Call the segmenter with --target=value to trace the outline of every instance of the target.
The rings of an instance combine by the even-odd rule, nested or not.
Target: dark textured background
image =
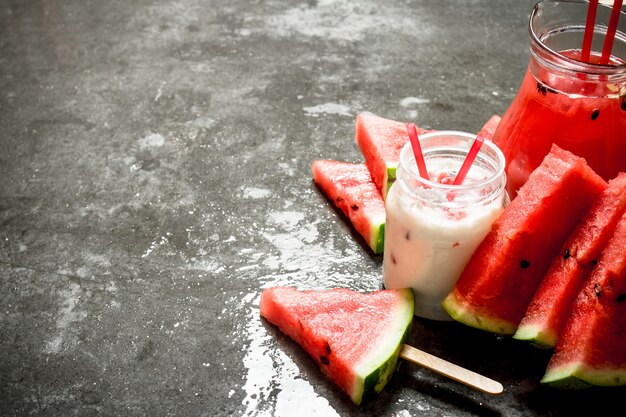
[[[538,384],[550,355],[519,343],[459,325],[415,319],[409,343],[502,381],[506,391],[501,397],[489,397],[406,362],[378,400],[357,409],[326,380],[300,348],[258,317],[258,298],[261,288],[282,283],[305,288],[348,287],[368,292],[381,286],[381,258],[372,255],[311,181],[310,164],[317,157],[359,162],[362,156],[354,143],[354,116],[363,110],[432,128],[477,131],[493,113],[502,114],[513,97],[528,62],[527,25],[532,1],[327,0],[309,2],[224,0],[0,1],[0,416],[136,415],[277,416],[366,416],[570,415],[572,410],[620,405],[625,391],[554,392]]]

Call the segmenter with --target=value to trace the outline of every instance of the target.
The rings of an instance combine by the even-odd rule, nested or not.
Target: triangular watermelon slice
[[[607,185],[582,159],[554,145],[539,167],[531,174],[527,182],[493,225],[491,231],[481,243],[471,258],[452,291],[443,301],[442,306],[454,319],[477,328],[503,334],[514,334],[532,297],[546,272],[549,264],[573,228]]]
[[[501,120],[501,116],[494,114],[482,127],[478,134],[488,140],[493,140],[494,135],[497,128]]]
[[[373,180],[380,191],[384,200],[389,188],[396,178],[396,170],[399,163],[400,151],[409,139],[405,123],[381,117],[368,112],[357,114],[355,125],[355,140],[362,153]],[[418,135],[429,131],[418,127]]]
[[[322,291],[300,291],[290,287],[272,287],[264,290],[261,295],[260,314],[302,346],[318,364],[325,375],[330,379],[358,405],[383,389],[397,367],[399,353],[413,317],[414,300],[412,289],[382,290],[366,294],[340,288]]]
[[[548,385],[565,388],[576,388],[591,385],[609,386],[626,385],[626,257],[623,252],[626,247],[626,213],[618,223],[614,233],[601,255],[599,261],[576,298],[571,316],[566,325],[562,337],[558,340],[556,350],[549,363],[545,374],[541,382]]]
[[[312,165],[313,179],[322,190],[349,219],[354,227],[362,236],[375,254],[383,253],[384,244],[384,232],[386,216],[384,202],[365,165],[329,160],[315,160]]]
[[[526,340],[540,347],[554,347],[559,336],[571,311],[572,304],[582,285],[614,230],[626,207],[626,172],[608,182],[608,186],[564,244],[559,254],[555,257],[532,300],[514,336],[515,339]]]

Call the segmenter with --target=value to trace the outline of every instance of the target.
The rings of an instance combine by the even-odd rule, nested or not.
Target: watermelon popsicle
[[[261,315],[298,343],[316,361],[322,372],[358,405],[374,396],[381,391],[392,376],[398,365],[398,358],[403,358],[490,394],[500,394],[504,389],[500,383],[404,344],[413,316],[413,292],[409,289],[375,291],[367,294],[341,288],[317,291],[313,290],[301,291],[291,287],[272,287],[264,290],[261,295],[260,308]]]

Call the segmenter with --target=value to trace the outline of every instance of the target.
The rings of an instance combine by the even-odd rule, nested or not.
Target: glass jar
[[[609,64],[604,65],[598,64],[610,14],[610,8],[600,5],[597,16],[590,63],[580,61],[587,9],[587,2],[553,1],[541,1],[535,5],[529,20],[530,48],[530,62],[524,78],[516,96],[503,116],[494,136],[494,141],[503,152],[507,161],[506,171],[508,180],[507,190],[512,198],[549,151],[553,143],[578,155],[584,157],[589,165],[607,181],[622,171],[626,171],[626,16],[622,12]]]
[[[474,134],[452,131],[439,131],[421,135],[420,140],[425,161],[431,180],[422,178],[416,165],[410,141],[401,150],[396,180],[390,188],[386,201],[386,221],[384,242],[383,279],[386,288],[413,288],[415,296],[415,314],[421,317],[438,320],[450,320],[449,316],[439,305],[452,289],[472,254],[489,231],[493,222],[500,214],[508,202],[506,191],[505,159],[502,152],[491,142],[485,140],[464,182],[460,185],[453,185],[452,181],[465,158],[475,138]]]

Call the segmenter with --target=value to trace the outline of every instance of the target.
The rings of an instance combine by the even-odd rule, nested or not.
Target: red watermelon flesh
[[[366,294],[342,288],[318,291],[300,291],[290,287],[273,287],[262,291],[260,306],[261,315],[298,343],[318,364],[324,374],[330,379],[358,405],[383,389],[397,367],[399,353],[413,317],[413,293],[411,289],[391,290],[382,290]]]
[[[477,328],[503,334],[514,334],[532,297],[546,272],[550,262],[582,215],[586,212],[594,201],[606,187],[606,183],[588,167],[584,160],[554,145],[541,164],[530,176],[527,183],[494,223],[492,229],[474,253],[452,291],[443,301],[442,306],[456,320]]]
[[[626,172],[608,182],[608,186],[564,244],[559,254],[555,257],[532,300],[514,336],[517,339],[530,341],[541,347],[554,347],[569,315],[575,298],[609,238],[626,207]]]
[[[626,214],[624,214],[616,226],[615,231],[601,255],[598,263],[585,282],[574,303],[571,315],[565,327],[562,337],[558,340],[555,352],[549,363],[545,374],[541,382],[548,385],[565,388],[576,388],[591,385],[611,386],[618,385],[626,385],[626,257],[623,252],[626,245]]]
[[[484,138],[489,140],[493,140],[494,135],[497,128],[501,120],[501,116],[494,114],[482,127],[478,134],[483,136]]]
[[[385,199],[388,190],[396,177],[396,171],[399,161],[400,150],[409,139],[405,123],[381,117],[368,112],[357,114],[355,125],[355,140],[362,153],[373,180]],[[418,135],[428,132],[427,130],[417,127]]]
[[[322,190],[349,219],[354,227],[363,237],[374,253],[382,253],[384,246],[384,231],[386,216],[384,202],[380,193],[372,181],[369,171],[365,165],[329,160],[315,160],[312,165],[313,179]]]

